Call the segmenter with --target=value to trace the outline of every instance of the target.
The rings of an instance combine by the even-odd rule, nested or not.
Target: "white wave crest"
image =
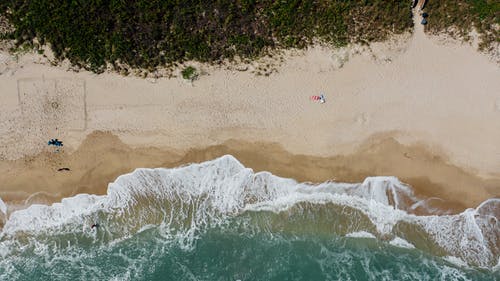
[[[447,251],[460,259],[473,263],[480,266],[492,266],[500,255],[500,225],[498,221],[500,208],[500,199],[488,199],[475,209],[468,209],[457,215],[433,216],[424,216],[416,218],[419,224],[435,239],[437,243]]]
[[[7,206],[0,197],[0,212],[4,214],[5,215],[7,215]]]
[[[100,196],[83,194],[68,198],[50,206],[33,205],[26,209],[13,212],[4,227],[2,235],[12,236],[19,232],[35,234],[44,231],[53,231],[59,233],[71,233],[78,232],[91,236],[96,232],[89,227],[97,221],[112,241],[142,231],[150,225],[161,225],[165,230],[165,237],[181,237],[188,240],[194,239],[197,232],[212,226],[224,224],[228,218],[237,216],[245,212],[268,211],[278,213],[303,202],[318,204],[332,203],[357,209],[367,216],[381,235],[392,235],[396,224],[403,222],[421,226],[436,243],[452,255],[479,266],[491,266],[498,261],[499,250],[498,211],[500,207],[500,200],[489,200],[478,207],[453,216],[416,216],[408,213],[420,200],[413,195],[412,189],[394,177],[369,177],[363,183],[353,184],[328,182],[317,185],[298,183],[294,180],[277,177],[267,172],[254,173],[251,169],[246,168],[232,156],[227,155],[214,160],[173,169],[137,169],[132,173],[121,176],[108,186],[107,195]],[[397,238],[392,241],[398,245],[413,246],[410,242]]]
[[[398,247],[406,248],[410,249],[414,249],[415,247],[415,246],[404,239],[403,239],[399,237],[395,237],[394,239],[389,242],[392,245]]]
[[[368,238],[375,239],[376,237],[371,233],[364,231],[361,231],[357,232],[348,233],[346,236],[346,237],[359,238]]]

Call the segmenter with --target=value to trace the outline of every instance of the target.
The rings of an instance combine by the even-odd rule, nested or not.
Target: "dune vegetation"
[[[115,0],[106,1],[98,0],[40,0],[36,1],[16,0],[5,0],[0,2],[0,16],[6,17],[15,29],[2,37],[15,41],[17,45],[32,44],[36,49],[43,45],[49,45],[58,60],[68,59],[75,65],[100,73],[109,65],[118,70],[131,67],[152,71],[159,66],[168,66],[188,60],[215,63],[236,57],[252,59],[277,48],[303,48],[316,42],[337,46],[342,46],[351,42],[362,43],[385,39],[392,34],[402,33],[409,30],[412,25],[409,2],[397,0],[365,0],[361,1],[329,0],[306,1],[297,0],[285,1],[263,0],[222,0],[206,1],[184,0],[137,0],[133,1]]]
[[[444,32],[469,40],[469,34],[474,27],[480,37],[479,50],[490,51],[497,47],[500,42],[500,1],[496,0],[466,0],[462,1],[450,0],[440,0],[438,1],[429,1],[425,9],[429,12],[430,16],[429,22],[426,28],[429,32],[436,34]]]

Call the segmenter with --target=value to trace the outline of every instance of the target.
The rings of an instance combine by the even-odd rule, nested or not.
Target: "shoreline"
[[[417,196],[421,198],[438,198],[431,205],[442,213],[458,213],[467,208],[474,208],[487,199],[500,197],[498,190],[500,179],[485,179],[451,164],[446,159],[431,152],[423,145],[403,145],[390,136],[375,137],[365,143],[355,153],[330,157],[297,155],[288,152],[278,143],[253,142],[230,140],[218,145],[192,149],[185,153],[155,148],[132,148],[123,143],[118,137],[108,132],[94,132],[88,136],[76,151],[68,153],[63,150],[57,154],[49,150],[33,157],[27,157],[17,160],[0,162],[0,182],[9,182],[9,187],[0,189],[0,197],[9,207],[9,213],[36,203],[47,204],[58,202],[63,198],[82,193],[101,195],[106,194],[108,183],[112,182],[119,176],[131,172],[137,168],[172,168],[194,163],[204,162],[228,154],[233,155],[246,167],[254,170],[254,172],[266,171],[283,178],[291,178],[301,182],[321,183],[328,181],[358,183],[371,176],[395,176],[403,182],[410,185]],[[57,171],[67,167],[71,171]]]
[[[205,68],[210,70],[192,84],[179,78],[144,79],[107,73],[97,75],[86,72],[76,73],[43,64],[41,57],[23,56],[18,63],[5,55],[0,56],[0,186],[0,198],[7,202],[22,202],[37,192],[48,192],[30,198],[30,202],[51,202],[82,192],[102,194],[109,183],[119,175],[140,167],[169,167],[212,159],[223,154],[232,154],[246,166],[258,171],[266,170],[278,176],[304,181],[320,182],[334,178],[339,181],[360,182],[367,176],[395,176],[414,187],[418,194],[443,198],[447,207],[454,212],[476,206],[487,198],[500,197],[500,82],[500,67],[470,46],[461,44],[439,44],[437,38],[427,37],[416,16],[415,30],[411,37],[363,47],[356,46],[334,50],[317,46],[298,54],[288,53],[272,74],[257,76],[248,70]],[[56,154],[47,148],[47,139],[58,138],[64,142],[64,153]],[[322,92],[326,95],[326,104],[313,103],[309,98]],[[67,175],[53,170],[61,167],[64,162],[75,168]],[[266,67],[269,62],[262,61],[253,68]],[[206,66],[197,64],[202,72]]]

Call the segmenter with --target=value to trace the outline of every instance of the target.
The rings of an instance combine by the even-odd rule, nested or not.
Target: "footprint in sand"
[[[362,113],[361,115],[357,116],[356,121],[359,125],[364,125],[368,123],[368,117],[366,113]]]

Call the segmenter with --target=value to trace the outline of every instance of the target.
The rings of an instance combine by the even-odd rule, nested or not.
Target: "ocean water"
[[[328,182],[320,184],[298,183],[292,179],[284,179],[265,172],[255,173],[229,155],[211,161],[172,169],[139,169],[118,179],[109,185],[107,195],[100,196],[83,194],[68,198],[51,206],[37,205],[11,213],[0,235],[0,280],[489,280],[500,280],[500,199],[489,199],[476,208],[454,215],[441,214],[432,208],[429,199],[415,197],[411,188],[393,177],[372,177],[359,184],[351,184]],[[0,211],[8,208],[0,200]],[[99,228],[90,228],[93,223],[99,223]]]

